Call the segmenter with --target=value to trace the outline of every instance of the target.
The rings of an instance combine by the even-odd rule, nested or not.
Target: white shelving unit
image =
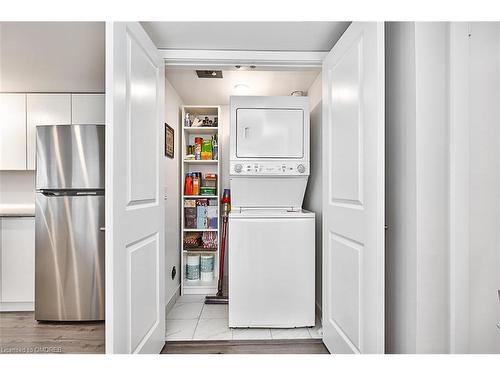
[[[183,126],[181,147],[182,149],[182,166],[181,170],[182,192],[184,193],[185,175],[190,172],[201,172],[203,176],[207,173],[217,173],[217,194],[208,196],[202,195],[182,195],[181,200],[181,238],[180,242],[181,262],[181,294],[196,294],[207,295],[217,293],[218,271],[220,244],[220,222],[221,172],[220,158],[221,152],[220,136],[218,127],[189,127]],[[217,200],[218,214],[217,229],[197,229],[185,228],[184,203],[185,199],[210,199]],[[186,280],[186,263],[187,255],[191,253],[198,254],[214,254],[214,279],[208,282],[199,280]],[[186,160],[186,149],[188,144],[194,144],[194,138],[199,137],[205,138],[217,134],[218,146],[218,160]],[[217,247],[213,249],[195,248],[184,248],[184,234],[193,232],[217,232]],[[216,106],[195,106],[187,105],[182,107],[182,124],[184,124],[186,113],[204,119],[206,115],[211,120],[217,116],[220,125],[220,107]]]

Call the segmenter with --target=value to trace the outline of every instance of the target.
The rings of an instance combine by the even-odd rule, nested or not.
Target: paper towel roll
[[[201,272],[213,272],[214,268],[214,255],[210,254],[211,255],[201,255],[201,259],[200,266]]]
[[[189,280],[199,280],[200,278],[200,256],[198,255],[188,255],[187,257],[186,272],[186,279]]]

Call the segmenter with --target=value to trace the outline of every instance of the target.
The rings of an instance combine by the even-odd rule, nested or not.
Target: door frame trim
[[[450,172],[449,177],[449,302],[450,315],[449,338],[449,353],[469,353],[469,320],[470,312],[469,303],[470,299],[469,286],[469,263],[470,259],[469,250],[469,231],[470,191],[469,187],[470,175],[469,117],[470,93],[470,73],[469,69],[470,57],[470,23],[460,22],[452,22],[449,26],[449,101],[449,140],[450,144],[449,157]]]
[[[240,50],[197,50],[175,49],[159,49],[160,56],[164,59],[166,66],[185,67],[190,67],[197,66],[201,68],[222,67],[240,65],[245,66],[254,65],[268,69],[299,69],[321,68],[323,60],[326,56],[328,52],[316,51],[260,51],[256,50],[252,51]]]

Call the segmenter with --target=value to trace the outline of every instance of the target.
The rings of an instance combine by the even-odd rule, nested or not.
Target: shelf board
[[[185,248],[184,247],[183,252],[190,253],[194,252],[195,253],[207,253],[216,254],[217,252],[217,248],[205,249],[207,248]]]
[[[219,230],[217,229],[199,229],[183,228],[183,231],[186,232],[216,232]]]
[[[183,130],[187,132],[187,133],[198,134],[207,134],[214,133],[218,132],[219,127],[183,127]]]
[[[184,200],[185,199],[194,198],[199,198],[214,199],[219,197],[216,195],[183,195]]]
[[[184,279],[183,285],[185,289],[196,288],[217,288],[217,279],[214,274],[214,278],[212,281],[208,281],[194,280],[190,280]]]
[[[184,163],[191,164],[217,164],[218,162],[218,160],[186,160],[185,158]]]

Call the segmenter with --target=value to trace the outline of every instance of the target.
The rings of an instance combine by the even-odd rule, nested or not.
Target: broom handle
[[[219,265],[219,271],[218,290],[217,295],[222,297],[223,293],[223,289],[224,267],[225,248],[226,244],[226,236],[228,219],[227,216],[224,216],[223,219],[222,235],[221,244],[221,249]]]

